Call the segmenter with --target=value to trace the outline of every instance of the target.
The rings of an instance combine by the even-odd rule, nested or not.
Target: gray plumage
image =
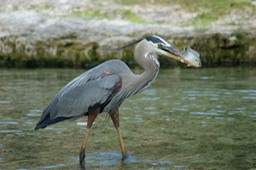
[[[55,96],[48,106],[44,110],[41,117],[36,126],[35,129],[44,128],[52,124],[68,119],[75,119],[83,116],[87,116],[88,113],[96,109],[100,109],[100,112],[107,112],[111,113],[111,111],[119,107],[124,100],[130,96],[142,91],[155,79],[158,73],[160,65],[154,54],[158,54],[172,56],[169,54],[175,55],[179,55],[179,53],[173,49],[171,45],[159,37],[155,36],[150,36],[135,42],[138,43],[135,48],[134,57],[137,63],[144,69],[143,73],[138,75],[134,74],[124,62],[120,60],[114,59],[105,62],[87,71],[74,79],[61,89],[59,93]]]

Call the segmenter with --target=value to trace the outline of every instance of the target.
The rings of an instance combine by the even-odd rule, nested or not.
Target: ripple
[[[44,111],[42,110],[38,109],[29,110],[32,112],[42,113]]]
[[[256,93],[256,90],[252,90],[244,89],[242,90],[234,90],[235,92],[246,93]]]
[[[63,167],[66,165],[64,164],[57,164],[55,165],[41,166],[40,168],[45,169],[49,169],[56,168]]]
[[[124,110],[132,110],[132,108],[126,107],[122,107],[119,109]]]
[[[238,107],[240,108],[236,108],[236,110],[243,111],[247,109],[243,107]]]
[[[162,165],[166,165],[170,164],[170,161],[168,161],[162,160],[162,161],[150,163],[154,166]]]
[[[141,117],[136,117],[132,119],[139,121],[143,121],[143,118]]]
[[[187,96],[192,97],[217,97],[220,95],[214,92],[206,92],[202,93],[198,92],[196,93],[192,92],[194,93],[184,92],[187,93]]]
[[[42,115],[36,114],[32,114],[34,113],[30,114],[25,114],[29,117],[40,117]]]
[[[168,99],[174,98],[171,96],[163,96]]]
[[[152,89],[147,89],[142,93],[149,95],[155,95],[157,91],[158,90],[154,89],[150,88]]]
[[[236,114],[237,111],[230,111],[229,110],[228,115],[232,115]]]
[[[0,104],[10,104],[12,102],[10,101],[0,101]]]
[[[156,101],[160,99],[159,97],[144,97],[139,100],[146,101]]]
[[[221,110],[214,110],[218,113],[225,113],[227,111]]]
[[[191,97],[189,98],[187,99],[189,100],[196,100],[196,97]]]
[[[256,100],[256,97],[254,96],[244,96],[241,98],[246,99],[251,99]]]
[[[87,122],[77,122],[77,125],[80,126],[86,126],[87,124]]]
[[[154,112],[150,111],[152,112],[145,112],[145,113],[150,115],[159,114],[159,112]]]
[[[201,76],[200,79],[203,80],[208,80],[210,78],[207,76]]]
[[[14,125],[18,124],[18,122],[0,122],[0,125]]]
[[[209,98],[210,101],[216,101],[220,99],[217,98]]]
[[[23,131],[19,130],[0,130],[0,133],[21,133]]]
[[[177,108],[174,110],[183,111],[188,111],[190,109],[184,108]]]
[[[153,107],[145,107],[144,110],[155,110],[157,108]]]
[[[186,168],[188,166],[184,165],[174,165],[174,168]]]
[[[254,115],[250,116],[255,119],[256,119],[256,112],[251,113]]]
[[[219,116],[219,114],[211,112],[191,112],[188,114],[197,115],[206,115]]]

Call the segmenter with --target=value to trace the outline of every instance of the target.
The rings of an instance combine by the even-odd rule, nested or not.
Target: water
[[[88,169],[172,169],[249,169],[256,168],[256,68],[219,68],[197,69],[181,69],[177,68],[161,70],[157,79],[149,88],[140,94],[130,98],[120,107],[121,130],[123,135],[125,146],[130,156],[125,162],[121,162],[121,157],[118,140],[115,129],[106,114],[100,115],[93,126],[89,137],[87,150],[86,165]],[[78,154],[82,143],[86,118],[73,122],[68,121],[62,122],[39,131],[34,131],[33,129],[43,110],[58,91],[71,79],[83,72],[83,70],[61,69],[0,69],[0,169],[79,169]]]

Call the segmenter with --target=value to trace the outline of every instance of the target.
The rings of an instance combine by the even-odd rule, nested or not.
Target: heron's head
[[[173,59],[185,64],[188,66],[199,67],[201,67],[201,62],[199,53],[189,48],[187,48],[181,52],[178,51],[167,42],[161,38],[157,36],[148,36],[148,37],[140,39],[124,46],[113,50],[114,51],[119,51],[135,44],[140,44],[140,47],[142,47],[149,53],[155,53],[155,54],[167,56],[173,58]]]
[[[199,67],[197,66],[185,59],[184,55],[180,52],[178,51],[167,42],[161,38],[157,36],[149,36],[145,38],[150,47],[151,51],[157,54],[167,56],[173,58],[173,59],[185,64],[189,66],[190,66]]]

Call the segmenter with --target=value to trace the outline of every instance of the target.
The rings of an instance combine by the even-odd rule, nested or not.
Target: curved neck
[[[146,42],[142,41],[136,46],[134,54],[134,57],[139,66],[141,66],[144,70],[143,74],[137,75],[136,83],[140,89],[139,91],[142,91],[152,83],[156,77],[158,73],[159,69],[160,66],[158,61],[151,52],[149,47]]]

